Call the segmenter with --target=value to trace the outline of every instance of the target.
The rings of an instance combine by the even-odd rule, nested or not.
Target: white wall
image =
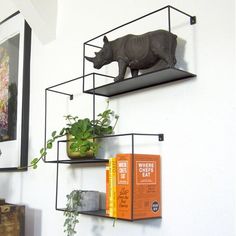
[[[25,0],[19,1],[15,0],[11,0],[13,3],[19,10],[27,20],[29,25],[34,29],[34,32],[37,36],[43,43],[47,43],[55,39],[56,37],[57,12],[57,0],[52,0],[48,1],[44,0],[39,1],[31,0]]]
[[[162,181],[163,215],[162,219],[128,223],[119,220],[114,228],[111,220],[85,216],[80,216],[80,222],[78,228],[78,235],[95,236],[118,235],[126,234],[150,236],[158,235],[169,236],[209,236],[235,236],[235,163],[236,118],[235,47],[235,8],[233,0],[223,2],[219,0],[201,1],[174,0],[169,2],[150,0],[145,2],[140,0],[127,0],[113,1],[106,0],[85,2],[60,0],[58,4],[58,20],[57,39],[49,44],[43,46],[33,34],[32,45],[31,83],[30,127],[29,142],[29,155],[30,159],[36,155],[43,144],[44,116],[44,89],[51,85],[80,76],[82,72],[82,44],[87,40],[116,26],[138,17],[168,4],[172,5],[189,13],[197,16],[197,24],[193,26],[183,26],[175,27],[179,34],[186,35],[187,39],[185,58],[189,66],[189,70],[198,75],[196,79],[152,88],[118,97],[110,101],[121,117],[117,132],[163,132],[166,140],[161,144],[162,166]],[[55,165],[42,163],[37,170],[30,170],[24,173],[0,173],[0,195],[6,198],[9,202],[22,203],[27,206],[26,223],[26,236],[36,236],[63,235],[63,213],[54,210],[55,198]],[[75,168],[65,167],[61,175],[63,183],[68,183],[79,188],[85,188],[104,189],[103,179],[104,175],[103,167],[93,168]],[[63,196],[67,194],[67,186],[62,186],[64,191]],[[153,26],[162,22],[150,22]],[[61,106],[55,100],[55,108]],[[85,104],[81,108],[87,109]],[[146,31],[145,27],[139,30]]]
[[[11,1],[3,0],[0,1],[0,2],[2,6],[3,6],[5,7],[1,7],[0,12],[0,18],[1,22],[3,20],[12,14],[17,11],[17,9]]]

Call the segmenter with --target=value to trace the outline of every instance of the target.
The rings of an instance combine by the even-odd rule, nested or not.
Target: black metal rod
[[[170,11],[170,6],[168,6],[168,31],[171,32],[171,24]]]
[[[194,17],[190,15],[172,6],[168,6],[171,8],[177,11],[178,12],[179,12],[191,18],[192,17]]]
[[[62,209],[58,208],[55,210],[64,212],[65,210],[66,209]]]
[[[73,94],[70,94],[58,91],[49,89],[46,91],[48,91],[60,94],[65,95],[71,97],[73,97]]]
[[[59,174],[59,142],[57,142],[57,163],[56,178],[56,193],[55,206],[56,211],[58,208],[58,190],[59,180],[58,182]]]
[[[128,136],[133,135],[142,136],[140,135],[147,136],[159,136],[164,134],[152,134],[138,133],[128,133],[126,134],[121,134],[107,135],[95,137],[96,138],[108,138],[113,137]]]
[[[107,138],[116,137],[125,136],[129,136],[133,135],[136,136],[134,135],[139,136],[156,136],[161,137],[159,136],[163,137],[163,134],[158,134],[142,133],[128,133],[124,134],[117,134],[111,135],[97,136],[93,137],[97,139],[102,138]],[[60,140],[57,142],[67,142],[67,140]]]
[[[104,33],[89,40],[84,43],[86,44],[98,38],[114,31],[125,26],[137,21],[151,15],[155,13],[163,10],[167,8],[169,6],[165,6],[165,7],[159,9],[145,15],[135,19],[119,26],[112,29]]]
[[[102,49],[102,47],[96,45],[85,43],[88,47],[89,46],[97,48]]]
[[[44,123],[45,121],[44,130],[44,149],[46,149],[46,145],[47,131],[47,91],[45,88],[45,112]],[[44,157],[42,158],[45,163],[46,161],[46,157]]]
[[[105,77],[114,79],[116,77],[112,76],[99,73],[95,73],[97,72],[93,73],[96,75]]]
[[[85,90],[85,42],[83,45],[83,87],[82,85],[83,89],[83,93]]]
[[[2,21],[1,20],[0,25],[6,22],[7,21],[20,13],[20,11],[18,11],[14,13]]]
[[[75,81],[83,78],[83,76],[81,76],[76,78],[60,83],[55,85],[54,85],[50,87],[46,88],[48,90],[62,85]],[[88,76],[92,75],[94,73],[90,73],[86,75],[85,76],[85,77]]]
[[[95,104],[95,88],[94,90],[95,86],[95,74],[93,74],[93,120],[95,123],[95,115],[96,111]],[[95,135],[95,129],[93,129],[93,135]]]
[[[132,143],[132,158],[131,162],[132,166],[131,173],[132,176],[131,180],[132,178],[131,189],[131,194],[132,192],[131,196],[132,194],[131,199],[131,220],[134,220],[134,203],[133,205],[134,199],[134,180],[135,182],[134,175],[134,170],[135,172],[134,167],[135,169],[134,162],[134,135],[133,133],[131,137]]]

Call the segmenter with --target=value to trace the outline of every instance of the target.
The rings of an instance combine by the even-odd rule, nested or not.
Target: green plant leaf
[[[51,135],[53,137],[57,136],[56,135],[56,131],[53,131]]]
[[[53,139],[49,139],[48,138],[47,143],[53,142]]]
[[[41,156],[42,154],[43,152],[44,154],[45,149],[43,147],[40,151]]]
[[[64,135],[66,130],[64,127],[60,132],[59,134],[62,135]]]
[[[37,163],[39,159],[38,158],[34,158],[31,162],[31,164],[33,164]]]
[[[78,151],[78,145],[76,143],[72,143],[70,146],[70,149],[74,152]]]
[[[47,148],[50,149],[52,148],[52,142],[48,142],[50,143],[47,143]]]

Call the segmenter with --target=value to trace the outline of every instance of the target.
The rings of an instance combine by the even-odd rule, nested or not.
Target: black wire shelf
[[[83,92],[89,94],[110,97],[123,94],[134,91],[150,87],[164,84],[193,77],[197,76],[196,75],[173,67],[147,73],[140,75],[134,78],[130,78],[120,81],[115,82],[100,86],[95,86],[96,82],[95,78],[98,74],[94,72],[93,87],[88,89],[85,85],[86,81],[86,68],[85,57],[87,54],[87,48],[102,48],[97,45],[97,39],[101,39],[102,37],[120,29],[152,15],[158,13],[162,11],[167,12],[168,30],[171,33],[172,25],[171,15],[172,11],[177,12],[186,17],[189,18],[190,25],[194,25],[197,21],[196,17],[189,14],[170,5],[168,5],[161,8],[142,16],[135,19],[124,24],[118,26],[85,42],[83,48]],[[114,77],[104,74],[103,76],[114,78]]]
[[[114,82],[101,86],[92,88],[92,89],[85,90],[84,93],[92,94],[109,97],[115,96],[142,89],[160,85],[177,81],[187,79],[189,79],[196,76],[197,75],[172,67],[171,68],[167,68],[160,70],[148,73],[143,74],[136,77],[133,77],[125,79],[121,81]]]
[[[94,40],[99,38],[120,28],[163,10],[168,10],[168,29],[171,33],[171,11],[174,10],[190,18],[190,23],[191,25],[196,23],[196,17],[188,14],[169,5],[145,15],[134,20],[119,26],[111,30],[93,38],[84,43],[83,48],[83,76],[50,87],[45,90],[45,144],[46,146],[47,110],[47,92],[52,92],[68,96],[72,101],[74,97],[73,93],[60,90],[56,87],[69,83],[73,81],[82,79],[82,93],[93,94],[93,118],[95,121],[95,95],[110,97],[127,93],[147,88],[192,78],[196,76],[196,75],[183,70],[172,67],[146,73],[133,78],[128,78],[121,81],[113,82],[115,77],[97,73],[90,73],[86,75],[85,60],[86,52],[86,48],[89,47],[102,48],[97,45],[94,45]],[[56,184],[55,209],[59,211],[66,211],[66,208],[58,207],[59,182],[59,176],[61,164],[86,164],[91,164],[92,167],[97,165],[92,163],[105,163],[110,160],[93,157],[95,158],[90,159],[60,160],[60,144],[67,142],[66,140],[57,141],[57,159],[49,161],[45,160],[48,163],[56,163]],[[111,219],[115,219],[127,221],[133,221],[151,219],[161,219],[160,215],[149,218],[144,218],[134,219],[134,187],[132,187],[131,194],[131,219],[114,218],[107,215],[105,210],[78,212],[82,215],[86,215]],[[161,134],[126,133],[128,134],[109,135],[101,137],[95,137],[95,139],[99,139],[123,136],[131,136],[130,144],[132,156],[135,154],[135,135],[152,136],[156,136],[156,141],[164,141],[164,135]],[[106,77],[107,81],[109,78],[111,81],[104,85],[95,86],[97,80],[94,80],[99,76]],[[93,84],[89,88],[85,86],[86,80]],[[132,172],[132,181],[134,181],[134,172]],[[92,82],[91,79],[86,77],[92,77]],[[132,165],[134,165],[134,161],[132,161]]]

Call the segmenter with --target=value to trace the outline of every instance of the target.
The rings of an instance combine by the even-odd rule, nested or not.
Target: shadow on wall
[[[27,224],[25,226],[25,236],[42,236],[41,232],[42,224],[42,211],[37,209],[33,209],[28,207],[26,207],[26,211],[25,218],[26,216],[25,222],[27,222]]]
[[[132,222],[129,223],[132,224],[138,225],[142,227],[142,235],[147,235],[146,229],[148,228],[152,228],[159,229],[161,226],[161,219],[150,219],[146,220],[140,220]],[[103,232],[104,230],[104,225],[103,227],[104,220],[103,218],[95,217],[93,219],[94,226],[92,228],[92,235],[95,236],[104,236]],[[115,225],[115,229],[117,226],[117,230],[119,230],[119,226],[117,225]],[[117,224],[122,221],[117,220],[119,221],[115,223]],[[111,220],[111,224],[113,224],[113,220]]]
[[[146,229],[149,228],[151,228],[160,229],[161,225],[161,221],[162,223],[161,219],[150,219],[146,220],[141,220],[134,222],[133,223],[137,225],[142,226],[142,235],[147,235]]]
[[[175,66],[177,68],[179,68],[183,70],[188,71],[188,67],[187,63],[184,59],[185,53],[185,49],[186,41],[180,38],[177,38],[177,43],[176,54],[176,58],[177,62]]]
[[[103,225],[104,219],[98,217],[94,217],[93,221],[94,223],[92,229],[93,236],[103,236],[104,234],[103,235],[104,227]]]
[[[11,181],[9,177],[6,177],[6,181],[4,181],[4,177],[6,176],[1,177],[3,176],[0,176],[1,180],[1,185],[0,196],[1,198],[5,198],[7,202],[8,201],[11,201],[8,196],[11,196],[12,194],[12,190],[10,188],[10,184],[9,184]]]

